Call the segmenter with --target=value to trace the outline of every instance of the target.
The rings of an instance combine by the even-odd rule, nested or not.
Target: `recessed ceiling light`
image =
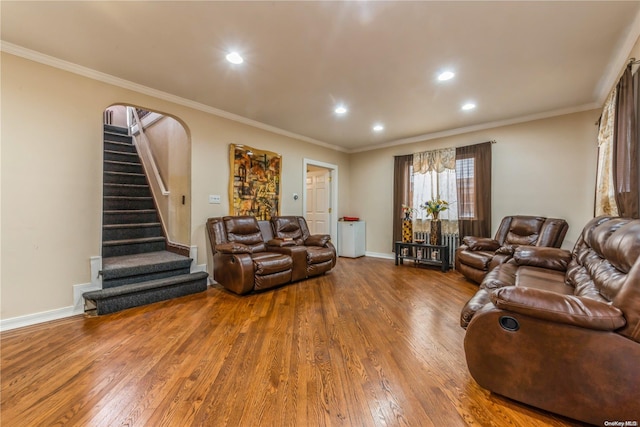
[[[445,71],[438,75],[438,80],[440,81],[444,81],[452,79],[455,75],[456,74],[450,71]]]
[[[230,62],[234,64],[239,64],[243,63],[243,59],[241,55],[237,52],[233,51],[235,52],[230,52],[230,53],[226,55],[226,59]]]
[[[376,132],[382,132],[380,131],[384,130],[384,126],[381,124],[375,124],[372,129]]]
[[[344,114],[348,111],[346,107],[342,105],[338,106],[334,110],[336,114]]]
[[[469,103],[464,104],[461,108],[466,111],[475,109],[476,108],[476,104],[471,102],[467,102]]]

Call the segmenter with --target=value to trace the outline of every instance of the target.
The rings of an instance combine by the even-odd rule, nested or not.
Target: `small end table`
[[[448,245],[433,245],[425,243],[405,242],[397,241],[395,244],[395,265],[403,264],[405,259],[414,261],[414,265],[427,265],[440,266],[443,273],[449,271],[449,249]]]

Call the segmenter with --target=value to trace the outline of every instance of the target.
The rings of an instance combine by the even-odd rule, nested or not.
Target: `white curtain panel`
[[[443,234],[458,234],[457,191],[455,165],[455,148],[414,153],[413,158],[412,193],[412,207],[417,210],[414,215],[414,231],[430,231],[430,219],[425,210],[418,207],[433,199],[441,199],[449,202],[449,209],[440,213],[439,217],[441,221]]]
[[[595,216],[607,215],[618,216],[618,210],[615,199],[613,176],[613,140],[615,121],[615,110],[617,91],[615,87],[605,102],[600,122],[598,137],[598,161],[596,183]]]

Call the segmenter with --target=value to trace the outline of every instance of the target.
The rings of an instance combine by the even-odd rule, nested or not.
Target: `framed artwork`
[[[230,215],[248,215],[253,216],[260,220],[269,220],[272,216],[280,215],[281,187],[281,176],[282,158],[280,154],[268,151],[256,149],[243,145],[230,144],[230,182],[229,186],[230,208]]]

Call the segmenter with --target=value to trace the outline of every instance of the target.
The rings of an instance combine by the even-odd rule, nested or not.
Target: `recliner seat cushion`
[[[260,275],[262,276],[281,272],[292,269],[293,266],[291,257],[283,254],[262,252],[262,253],[253,254],[252,258],[254,265],[254,271],[256,275]]]

